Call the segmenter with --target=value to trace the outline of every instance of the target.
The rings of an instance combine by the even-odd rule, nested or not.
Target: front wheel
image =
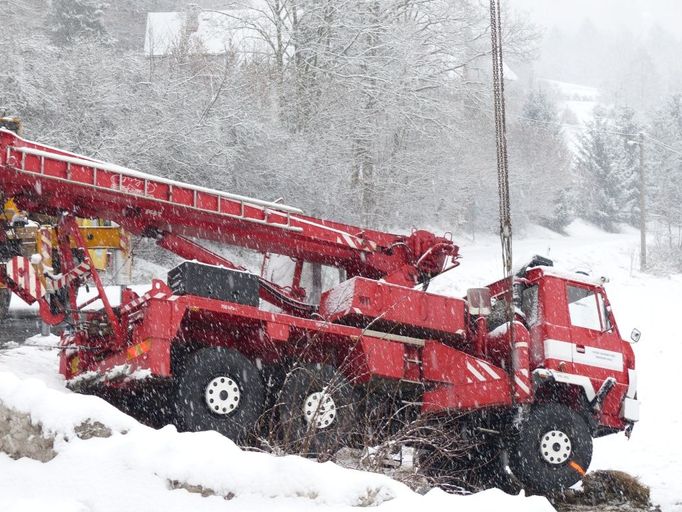
[[[236,350],[221,348],[204,348],[191,354],[185,362],[177,382],[176,412],[182,428],[192,431],[214,430],[237,442],[243,441],[251,431],[263,412],[264,398],[264,387],[260,373],[253,363]]]
[[[592,439],[587,423],[575,410],[561,404],[541,404],[533,407],[521,425],[518,435],[510,451],[510,469],[528,491],[544,494],[565,489],[580,481],[588,468],[592,457]]]

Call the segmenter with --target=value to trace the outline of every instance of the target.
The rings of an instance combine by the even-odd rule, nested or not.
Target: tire
[[[264,387],[260,373],[253,363],[236,350],[221,348],[204,348],[190,354],[184,363],[177,382],[175,406],[177,418],[180,428],[190,431],[215,430],[237,443],[244,441],[252,431],[263,411],[264,397]]]
[[[437,456],[431,459],[431,467],[427,467],[427,473],[437,485],[461,492],[478,492],[492,488],[497,488],[509,494],[517,495],[522,489],[520,485],[507,469],[509,457],[505,442],[498,434],[491,435],[478,432],[476,423],[467,423],[461,430],[445,429],[452,432],[453,445],[446,450],[451,452],[451,456],[445,455]]]
[[[353,389],[349,381],[334,368],[327,365],[308,365],[293,369],[284,382],[276,409],[280,438],[287,447],[302,455],[332,455],[340,448],[348,444],[356,419],[353,397]]]
[[[541,494],[547,494],[568,488],[581,480],[591,461],[593,448],[592,439],[588,425],[579,413],[569,407],[558,404],[544,404],[533,407],[527,417],[522,423],[518,434],[510,451],[510,467],[515,476],[528,491]]]
[[[509,474],[507,468],[508,454],[499,448],[496,443],[492,443],[476,451],[477,463],[468,476],[467,481],[468,486],[471,491],[475,492],[491,488],[498,488],[508,494],[517,495],[522,489],[521,485],[513,476]]]

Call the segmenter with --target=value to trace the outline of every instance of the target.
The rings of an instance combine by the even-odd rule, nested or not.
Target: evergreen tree
[[[575,198],[571,188],[566,188],[561,190],[557,193],[555,205],[552,216],[549,222],[548,226],[556,231],[563,232],[564,228],[575,218]]]
[[[510,164],[513,168],[512,179],[512,202],[515,212],[521,219],[544,224],[554,229],[561,229],[570,221],[568,213],[570,209],[568,204],[562,204],[561,211],[557,211],[561,191],[569,186],[570,176],[570,157],[556,107],[552,99],[541,90],[530,92],[526,98],[518,124],[514,126],[511,135],[511,153]],[[562,201],[567,201],[569,197],[565,193]]]
[[[682,266],[682,235],[682,157],[680,153],[682,149],[682,95],[677,94],[671,97],[662,107],[655,111],[651,124],[650,133],[655,140],[660,142],[646,145],[647,176],[647,194],[649,198],[649,217],[657,219],[665,228],[665,237],[668,247],[678,251],[678,257]]]
[[[578,206],[582,216],[602,228],[611,231],[615,229],[615,224],[620,220],[621,214],[620,206],[621,188],[616,160],[616,149],[618,141],[613,134],[614,129],[607,116],[606,110],[599,106],[594,109],[594,118],[587,126],[586,132],[579,138],[575,166],[575,170],[580,182],[580,197]]]
[[[51,33],[55,43],[62,45],[69,45],[83,39],[99,39],[105,36],[106,31],[102,21],[103,10],[107,5],[97,0],[52,0],[50,6],[49,20]]]
[[[621,142],[617,146],[617,151],[615,160],[616,172],[620,186],[619,198],[621,202],[620,207],[621,215],[619,219],[632,225],[637,225],[639,221],[639,172],[639,145],[634,143],[642,127],[636,122],[634,109],[627,107],[622,107],[616,111],[615,120],[615,130],[620,133]]]

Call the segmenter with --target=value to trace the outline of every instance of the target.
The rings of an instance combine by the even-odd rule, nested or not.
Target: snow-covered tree
[[[640,212],[639,201],[640,180],[638,135],[642,129],[641,125],[637,122],[635,111],[628,107],[620,107],[615,111],[614,127],[620,139],[615,156],[616,173],[620,184],[619,199],[620,204],[621,220],[632,225],[638,225]]]
[[[74,11],[58,6],[66,0],[55,0],[49,10],[20,14],[12,27],[32,22],[38,30],[14,30],[10,45],[0,45],[7,71],[0,79],[0,106],[24,118],[28,137],[164,176],[269,199],[281,197],[313,214],[381,227],[408,229],[411,225],[486,230],[496,227],[497,199],[493,121],[487,113],[490,93],[488,19],[485,6],[473,0],[387,0],[338,2],[330,0],[264,0],[260,2],[232,2],[226,17],[260,41],[258,53],[237,60],[233,48],[228,55],[209,55],[199,46],[189,51],[177,44],[169,54],[146,60],[138,47],[129,50],[129,43],[113,45],[96,37],[98,24],[89,26],[85,20],[102,20],[97,9],[82,9],[81,25],[66,33],[78,44],[65,44],[67,39],[52,38],[53,16]],[[107,27],[117,35],[131,18],[124,5],[142,10],[177,10],[172,0],[142,0],[139,6],[127,1],[105,12]],[[534,33],[519,17],[509,18],[506,56],[525,59]],[[201,4],[206,9],[227,9],[217,0]],[[70,0],[75,6],[99,6],[94,0]],[[517,99],[510,94],[510,113]]]
[[[98,0],[50,0],[49,25],[54,41],[59,44],[72,44],[80,40],[85,39],[102,38],[106,33],[102,18],[106,4]]]
[[[647,191],[649,198],[649,208],[650,216],[658,223],[664,226],[665,245],[670,249],[675,249],[679,264],[678,271],[682,266],[682,143],[682,95],[676,94],[666,100],[662,106],[653,113],[651,124],[650,133],[655,142],[646,141],[647,178]]]
[[[580,215],[606,230],[615,230],[615,224],[621,220],[621,187],[620,176],[618,172],[616,149],[618,141],[614,135],[613,126],[604,107],[598,106],[594,109],[593,120],[588,123],[585,133],[579,138],[577,153],[574,164],[576,174],[580,180],[580,194],[578,203]]]
[[[512,202],[517,219],[543,223],[555,228],[561,229],[567,220],[568,212],[559,200],[559,195],[569,184],[571,178],[569,174],[570,155],[565,139],[555,104],[543,90],[533,90],[527,95],[518,121],[512,128],[510,135],[510,163],[512,168],[511,181],[513,197]]]

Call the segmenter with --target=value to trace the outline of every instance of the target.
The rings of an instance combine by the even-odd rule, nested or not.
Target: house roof
[[[504,61],[503,63],[503,71],[504,79],[510,81],[516,81],[518,80],[518,76]]]
[[[220,55],[232,51],[238,51],[240,55],[259,54],[268,53],[269,48],[263,36],[263,30],[267,30],[267,24],[260,24],[257,11],[250,9],[234,9],[215,11],[188,10],[184,12],[150,12],[147,16],[144,51],[146,56],[166,56],[181,44],[188,43],[194,52],[209,55]]]

